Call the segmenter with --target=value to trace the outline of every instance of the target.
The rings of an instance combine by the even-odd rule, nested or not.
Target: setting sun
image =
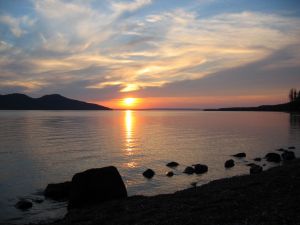
[[[137,99],[135,98],[124,98],[122,103],[123,103],[124,106],[128,107],[132,107],[136,105],[137,101]]]

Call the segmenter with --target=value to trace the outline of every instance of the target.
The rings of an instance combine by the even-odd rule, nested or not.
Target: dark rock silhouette
[[[201,174],[207,172],[208,170],[208,166],[203,164],[196,164],[194,165],[193,165],[195,173],[197,174]]]
[[[53,184],[48,184],[44,192],[45,197],[50,198],[56,200],[65,200],[69,198],[70,191],[71,187],[71,182],[69,181],[66,182]]]
[[[100,105],[89,103],[67,98],[57,94],[48,95],[38,98],[32,98],[26,95],[15,93],[17,94],[0,95],[0,110],[109,110],[109,108]]]
[[[249,163],[245,165],[250,167],[257,164],[254,163]]]
[[[89,205],[95,204],[115,199],[121,199],[127,197],[127,191],[123,181],[117,169],[117,168],[110,166],[109,167],[90,169],[86,171],[79,173],[75,174],[72,179],[70,195],[68,208],[79,208],[84,206]]]
[[[174,172],[172,171],[170,171],[166,173],[166,176],[170,177],[174,176]]]
[[[155,174],[155,172],[151,169],[147,169],[147,170],[143,172],[143,176],[149,179],[151,179]]]
[[[282,152],[287,151],[285,149],[281,148],[276,150],[276,151]]]
[[[282,153],[281,156],[283,160],[292,160],[296,158],[295,155],[296,154],[292,151],[286,151]]]
[[[33,205],[31,201],[23,199],[23,200],[18,201],[15,205],[15,207],[21,210],[26,210],[32,207]]]
[[[264,169],[260,166],[255,164],[253,165],[251,165],[250,170],[250,174],[257,174],[262,172],[263,170]]]
[[[279,154],[275,153],[267,153],[265,157],[268,162],[270,162],[279,163],[281,160],[281,158]]]
[[[234,160],[230,159],[231,160],[227,160],[224,165],[226,169],[227,168],[231,168],[235,166]]]
[[[231,155],[238,158],[241,158],[246,157],[246,153],[238,153],[234,155]]]
[[[195,172],[194,168],[190,166],[187,166],[183,172],[184,173],[191,175],[192,174]]]
[[[287,148],[291,150],[292,149],[296,149],[296,147],[295,146],[291,146]]]
[[[254,161],[260,162],[262,159],[259,157],[255,158],[254,157]]]
[[[178,163],[173,161],[168,163],[165,165],[168,167],[176,167],[180,164]]]

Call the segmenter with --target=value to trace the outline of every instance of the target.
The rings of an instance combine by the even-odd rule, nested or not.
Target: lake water
[[[246,161],[251,162],[254,157],[262,157],[267,153],[283,147],[296,146],[296,155],[300,157],[300,115],[271,112],[214,112],[192,111],[0,111],[0,224],[13,224],[42,221],[60,218],[66,213],[66,203],[59,203],[47,200],[40,204],[34,204],[33,208],[27,211],[19,211],[13,207],[20,197],[34,199],[43,198],[41,193],[48,183],[64,182],[71,179],[74,174],[91,168],[115,165],[119,170],[126,184],[129,195],[141,194],[146,195],[153,195],[163,193],[171,193],[191,186],[192,181],[200,185],[219,178],[249,173],[249,167],[245,166],[244,160],[237,160],[236,166],[231,169],[224,169],[224,161],[231,158],[230,155],[240,152],[247,153]],[[209,169],[208,173],[201,175],[188,175],[182,174],[184,167],[197,163],[203,163],[208,165]],[[181,164],[175,171],[175,176],[171,178],[166,177],[165,173],[171,170],[164,165],[171,161],[177,161]],[[156,176],[151,180],[145,179],[141,174],[146,168],[151,168],[156,171]],[[273,164],[267,163],[265,170]]]

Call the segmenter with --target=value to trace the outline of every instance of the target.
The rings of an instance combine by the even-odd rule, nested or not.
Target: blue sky
[[[125,97],[136,97],[142,99],[140,107],[209,107],[262,104],[287,101],[287,90],[300,84],[300,1],[282,0],[261,1],[235,0],[193,0],[189,1],[175,0],[84,0],[65,1],[61,0],[26,0],[22,1],[12,0],[0,0],[0,94],[22,92],[34,96],[53,93],[59,93],[69,97],[105,104],[112,107],[118,107],[118,100]]]

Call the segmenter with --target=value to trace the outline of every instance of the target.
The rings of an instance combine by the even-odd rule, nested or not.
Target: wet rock
[[[286,150],[282,148],[279,149],[275,150],[277,151],[284,152]]]
[[[170,177],[174,176],[174,172],[172,171],[170,171],[166,173],[166,176]]]
[[[19,201],[15,204],[15,207],[21,210],[26,210],[32,207],[33,206],[32,202],[28,200],[23,199]]]
[[[87,205],[96,204],[115,199],[127,198],[127,191],[124,183],[116,167],[110,165],[109,167],[90,169],[80,173],[75,174],[72,179],[70,195],[68,208],[79,208]]]
[[[296,154],[292,151],[286,151],[281,154],[283,160],[292,160],[296,158],[295,155]]]
[[[168,163],[165,165],[168,167],[176,167],[180,164],[178,163],[173,161]]]
[[[184,173],[189,174],[189,175],[194,173],[195,171],[193,167],[189,166],[187,166],[183,172]]]
[[[260,166],[255,164],[251,166],[250,169],[250,174],[257,174],[262,172],[263,170],[264,169]]]
[[[262,159],[259,157],[255,158],[254,157],[254,161],[260,162]]]
[[[192,187],[197,187],[197,182],[192,182],[190,183]]]
[[[296,148],[295,146],[291,146],[287,148],[291,150],[293,149],[297,149]]]
[[[143,176],[149,179],[151,179],[155,174],[155,172],[151,169],[147,169],[147,170],[143,172]]]
[[[270,162],[279,163],[281,160],[281,158],[279,154],[275,153],[267,153],[265,157],[268,162]]]
[[[248,163],[250,164],[246,164],[246,165],[251,167],[252,166],[257,165],[253,163]]]
[[[45,197],[50,198],[56,200],[64,200],[68,199],[70,191],[71,186],[71,182],[69,181],[66,182],[53,184],[48,184],[44,192]]]
[[[196,174],[200,174],[204,173],[208,171],[208,166],[203,164],[195,164],[194,166],[193,164],[194,170],[194,171]]]
[[[226,169],[227,168],[231,168],[235,166],[234,160],[230,159],[231,160],[227,160],[224,165]]]
[[[232,156],[239,158],[243,158],[246,157],[246,153],[238,153]]]

